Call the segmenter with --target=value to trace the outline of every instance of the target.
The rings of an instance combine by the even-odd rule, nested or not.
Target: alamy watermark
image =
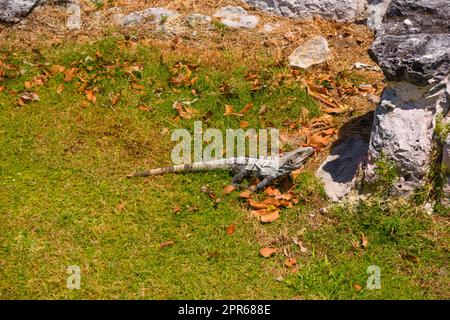
[[[71,290],[76,289],[80,290],[81,286],[81,270],[79,266],[75,265],[68,266],[67,271],[69,275],[67,278],[66,284],[67,288]]]
[[[179,142],[172,150],[171,159],[174,165],[185,164],[236,157],[237,158],[245,157],[260,158],[269,158],[278,159],[280,142],[279,137],[279,130],[274,128],[264,129],[249,129],[245,130],[241,129],[226,129],[224,135],[221,130],[213,128],[203,129],[201,121],[195,121],[193,134],[186,129],[177,129],[172,132],[171,141]]]
[[[372,265],[367,268],[366,273],[370,275],[367,280],[366,285],[367,289],[372,290],[377,290],[381,289],[381,271],[380,267],[375,265]]]

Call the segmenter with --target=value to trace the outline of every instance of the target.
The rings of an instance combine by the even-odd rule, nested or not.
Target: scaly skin
[[[233,185],[238,186],[243,179],[252,176],[258,177],[262,180],[256,187],[254,191],[258,191],[263,189],[277,179],[288,175],[293,171],[301,167],[304,162],[314,151],[312,148],[300,148],[279,157],[258,158],[240,157],[236,157],[224,159],[220,159],[190,164],[185,164],[159,168],[128,175],[129,178],[134,177],[146,177],[156,175],[161,175],[167,173],[190,172],[217,170],[232,170],[235,174],[232,180]]]

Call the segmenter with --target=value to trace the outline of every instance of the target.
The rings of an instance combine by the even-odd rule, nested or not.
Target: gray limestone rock
[[[369,181],[374,179],[376,162],[383,155],[395,163],[399,176],[395,191],[405,195],[422,186],[427,172],[431,164],[431,156],[434,146],[433,138],[437,115],[448,113],[450,102],[450,84],[449,80],[450,68],[450,8],[448,0],[393,0],[387,11],[382,26],[370,51],[371,56],[381,67],[388,81],[388,85],[383,94],[379,105],[376,110],[369,150],[368,164],[365,175]]]
[[[253,15],[249,15],[246,10],[241,7],[231,6],[227,6],[218,10],[214,15],[214,17],[219,18],[222,23],[227,26],[231,28],[249,28],[251,29],[256,27],[259,21],[258,17]]]
[[[330,51],[327,40],[323,36],[319,36],[314,38],[307,41],[295,49],[293,53],[288,57],[289,65],[292,67],[296,67],[305,69],[313,65],[321,63],[327,60]]]
[[[390,0],[242,0],[245,2],[261,9],[279,15],[295,18],[308,19],[316,16],[333,20],[340,22],[361,22],[366,23],[370,28],[377,29],[380,27],[383,17]]]
[[[0,0],[0,23],[12,24],[17,23],[23,18],[27,16],[39,2],[39,0]]]
[[[157,7],[153,7],[141,11],[133,12],[127,15],[117,14],[113,17],[121,26],[126,27],[140,24],[144,22],[148,21],[152,23],[158,24],[165,19],[177,16],[179,14],[176,12],[165,8]]]

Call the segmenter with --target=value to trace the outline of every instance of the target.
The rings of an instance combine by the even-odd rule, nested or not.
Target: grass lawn
[[[173,175],[139,179],[125,179],[126,175],[139,169],[170,165],[171,133],[176,127],[192,130],[194,121],[202,120],[205,128],[239,128],[245,120],[251,128],[280,127],[306,109],[310,118],[320,117],[321,113],[318,103],[307,95],[303,83],[289,79],[290,70],[279,64],[269,55],[262,53],[254,61],[242,60],[231,50],[224,50],[219,57],[221,64],[211,60],[196,60],[179,52],[162,51],[150,44],[140,45],[114,36],[91,44],[67,43],[33,51],[13,52],[5,49],[0,52],[0,252],[0,297],[4,299],[30,298],[69,299],[290,299],[422,299],[450,297],[448,212],[439,212],[429,216],[410,204],[395,205],[377,196],[366,202],[331,207],[326,211],[318,210],[327,205],[322,187],[309,168],[295,178],[295,192],[300,202],[292,208],[283,209],[280,219],[270,224],[262,224],[251,217],[250,210],[238,193],[221,194],[231,177],[227,171]],[[70,290],[66,288],[67,267],[76,264],[81,268],[81,290]],[[373,264],[381,269],[381,290],[366,289],[367,268]],[[190,108],[197,110],[182,118],[172,106],[175,101],[194,101]],[[224,116],[225,105],[232,105],[238,112],[249,103],[254,104],[244,117]],[[258,251],[265,246],[278,247],[282,252],[269,258],[262,257]],[[215,205],[210,196],[200,191],[202,186],[208,186],[222,200]],[[296,268],[285,266],[286,256],[296,257]],[[248,79],[251,73],[257,74],[260,81],[257,86]],[[233,223],[236,227],[234,234],[228,235],[225,229]],[[160,248],[160,243],[174,241],[173,245]],[[302,242],[303,251],[293,241],[293,237]],[[263,115],[258,115],[263,105],[268,111]],[[37,94],[24,97],[25,92]]]

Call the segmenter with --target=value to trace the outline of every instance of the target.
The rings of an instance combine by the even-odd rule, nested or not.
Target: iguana
[[[300,168],[307,158],[314,153],[314,149],[310,147],[299,148],[291,152],[286,153],[281,156],[263,158],[237,157],[199,162],[188,164],[184,164],[150,170],[128,175],[129,178],[134,177],[144,177],[156,175],[161,175],[167,173],[186,172],[231,169],[235,175],[232,179],[232,185],[238,187],[241,182],[246,178],[251,177],[257,177],[261,180],[253,190],[257,192],[263,189],[277,179],[288,175],[293,171]]]

